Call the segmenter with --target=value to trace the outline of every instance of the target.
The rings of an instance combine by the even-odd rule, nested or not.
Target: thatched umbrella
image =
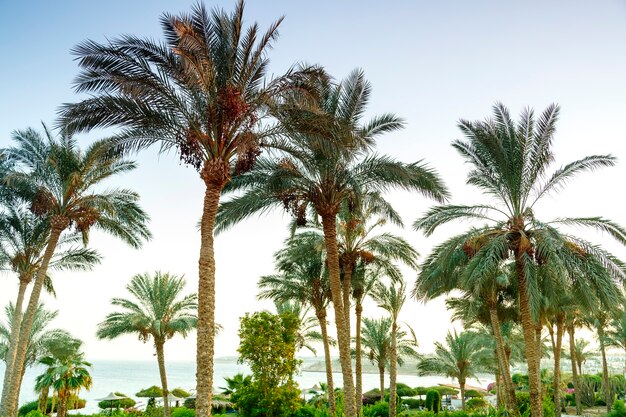
[[[107,396],[99,399],[95,400],[99,402],[104,401],[109,401],[110,407],[110,413],[112,412],[113,402],[114,401],[128,398],[128,397],[116,395],[114,392],[110,392]]]

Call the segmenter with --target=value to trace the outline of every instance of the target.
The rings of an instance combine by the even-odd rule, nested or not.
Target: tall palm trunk
[[[560,382],[561,369],[560,365],[562,346],[562,340],[564,332],[564,318],[562,313],[559,313],[556,324],[556,339],[554,349],[554,356],[553,387],[554,395],[555,413],[555,417],[561,417],[561,395]]]
[[[379,374],[380,394],[380,402],[384,401],[385,397],[385,392],[384,386],[385,388],[384,377],[385,372],[384,363],[383,366],[379,366]]]
[[[534,417],[542,417],[543,413],[539,381],[540,373],[536,339],[535,328],[535,323],[530,310],[530,306],[526,287],[527,285],[524,270],[523,260],[518,250],[515,262],[519,293],[519,306],[523,333],[525,344],[525,354],[528,366],[531,415]]]
[[[323,342],[325,361],[328,398],[330,413],[331,417],[335,416],[336,407],[333,378],[332,373],[332,360],[330,354],[330,348],[327,330],[326,315],[326,311],[323,309],[316,309],[316,313],[320,326]]]
[[[504,341],[500,325],[500,320],[495,306],[490,306],[489,310],[490,314],[490,321],[496,344],[496,352],[502,379],[503,380],[505,392],[503,396],[507,408],[513,416],[517,416],[519,413],[515,391],[504,346]]]
[[[68,396],[65,389],[61,389],[58,393],[58,407],[56,417],[66,417],[67,413],[67,404]]]
[[[214,231],[215,219],[218,209],[221,190],[223,186],[214,184],[206,179],[206,186],[201,223],[201,241],[199,261],[198,296],[197,348],[196,353],[196,391],[197,395],[196,404],[196,416],[201,417],[210,417],[212,410],[213,368],[215,325],[215,268],[214,245]]]
[[[168,389],[166,371],[164,353],[164,341],[155,341],[155,348],[156,350],[160,376],[162,389],[164,404],[164,417],[170,417],[170,408],[168,398],[169,393]]]
[[[582,415],[582,408],[580,384],[579,376],[576,357],[575,342],[575,329],[573,325],[569,325],[567,329],[569,336],[569,343],[571,362],[572,373],[573,377],[574,389],[574,393],[576,409],[576,415]]]
[[[26,290],[29,282],[25,277],[20,276],[18,290],[18,294],[10,327],[11,334],[10,335],[9,347],[5,362],[6,365],[0,404],[5,404],[7,399],[9,383],[11,379],[11,375],[14,371],[13,366],[14,366],[17,350],[22,318],[22,308]]]
[[[361,327],[362,313],[363,309],[360,298],[356,301],[355,310],[355,356],[356,390],[355,399],[356,401],[357,415],[360,415],[363,403],[362,394],[363,396],[362,377],[362,356]]]
[[[465,401],[466,403],[465,396],[465,385],[466,381],[463,379],[459,381],[460,392],[462,409],[464,411],[466,410],[466,406]]]
[[[346,327],[343,305],[337,241],[336,232],[336,215],[333,213],[322,216],[323,229],[327,253],[327,260],[329,273],[331,293],[334,309],[341,366],[342,370],[344,394],[344,411],[346,417],[356,417],[355,389],[353,380],[350,350],[350,339]]]
[[[397,323],[395,317],[392,323],[391,345],[389,354],[390,362],[390,389],[389,412],[389,417],[396,417],[396,393],[397,389],[396,385],[397,375]]]
[[[39,300],[46,276],[49,263],[54,253],[62,231],[70,224],[65,218],[53,218],[51,222],[51,231],[43,257],[35,279],[27,308],[22,321],[14,363],[12,367],[14,371],[11,375],[7,397],[3,412],[4,416],[9,417],[17,417],[18,403],[22,376],[23,373],[16,371],[23,368],[25,364],[31,329],[39,303]]]
[[[351,262],[349,262],[343,266],[343,305],[346,328],[349,338],[351,334],[351,306],[350,297],[352,292],[351,285],[351,279],[353,270],[353,266]]]
[[[541,359],[543,355],[543,349],[542,332],[543,326],[540,324],[535,324],[535,349],[537,353],[536,358],[536,369],[538,370],[537,377],[537,382],[539,389],[540,397],[543,398],[543,387],[541,377]]]
[[[44,415],[47,414],[47,406],[49,391],[49,387],[46,386],[41,390],[38,401],[38,410],[44,414]]]
[[[611,412],[612,405],[613,401],[611,393],[611,389],[609,383],[608,366],[606,357],[606,353],[604,337],[604,331],[601,324],[597,329],[600,347],[602,357],[603,367],[603,382],[607,412]]]
[[[495,376],[496,398],[496,407],[500,410],[503,406],[503,402],[506,406],[507,401],[503,401],[503,397],[504,393],[503,392],[503,383],[501,375],[501,368],[499,363],[498,366],[495,371]]]

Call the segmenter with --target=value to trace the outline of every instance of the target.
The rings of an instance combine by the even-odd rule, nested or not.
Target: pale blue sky
[[[378,150],[408,162],[424,158],[440,171],[453,192],[454,203],[478,199],[475,191],[464,185],[465,168],[449,142],[459,136],[455,125],[458,118],[477,119],[489,116],[492,103],[502,100],[516,115],[527,104],[540,111],[550,102],[559,102],[563,108],[556,138],[557,164],[592,153],[612,153],[625,160],[626,72],[626,4],[622,1],[396,1],[392,2],[370,1],[248,1],[247,21],[258,20],[263,27],[282,14],[287,15],[272,55],[272,72],[280,73],[297,61],[322,64],[339,79],[356,67],[363,68],[374,89],[369,113],[394,112],[407,120],[406,129],[381,139]],[[79,100],[70,87],[78,68],[68,50],[87,37],[99,41],[125,33],[160,38],[159,16],[163,11],[176,12],[189,9],[190,1],[41,1],[23,2],[0,0],[0,146],[7,146],[11,130],[38,125],[41,120],[52,124],[59,103]],[[57,279],[58,299],[45,301],[61,311],[57,324],[67,328],[86,341],[87,352],[93,358],[150,358],[151,349],[130,338],[116,342],[95,342],[94,327],[108,311],[108,299],[123,294],[123,286],[134,273],[159,269],[185,274],[194,289],[199,238],[195,227],[200,211],[202,186],[195,173],[171,156],[156,157],[155,151],[139,155],[140,169],[117,183],[137,189],[152,218],[153,241],[141,251],[133,251],[108,238],[95,235],[92,244],[105,255],[104,263],[89,273],[60,275]],[[284,239],[287,218],[278,213],[257,221],[250,221],[217,238],[218,297],[217,320],[226,327],[215,348],[218,355],[235,354],[238,319],[244,312],[269,306],[255,301],[257,277],[272,271],[271,257]],[[545,219],[563,214],[580,215],[603,214],[625,224],[620,186],[626,173],[623,161],[619,166],[588,177],[539,208]],[[443,338],[450,322],[440,301],[423,306],[411,301],[402,318],[417,328],[423,350],[431,349],[432,341]],[[431,204],[422,197],[395,192],[388,195],[409,224]],[[408,228],[402,232],[425,256],[434,244],[465,225],[450,227],[427,239]],[[168,349],[171,359],[193,359],[194,339],[170,341]],[[15,277],[0,277],[0,305],[14,297]],[[232,9],[232,1],[206,2]],[[414,273],[407,273],[406,279],[412,284]],[[97,132],[81,140],[86,144]],[[615,248],[624,258],[626,250]],[[372,315],[383,314],[372,308]]]

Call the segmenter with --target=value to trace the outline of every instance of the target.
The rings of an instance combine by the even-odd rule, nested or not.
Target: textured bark
[[[58,407],[56,417],[66,417],[67,413],[67,403],[69,394],[65,391],[67,390],[63,390],[59,392],[58,393]]]
[[[53,255],[62,231],[70,224],[63,218],[53,218],[51,231],[43,257],[34,282],[28,305],[23,318],[14,363],[12,367],[15,370],[22,369],[25,364],[28,345],[30,341],[30,333],[37,309],[39,305],[39,300],[47,273],[49,263]],[[4,410],[4,416],[9,417],[16,417],[18,413],[18,402],[22,376],[21,372],[12,372]]]
[[[384,367],[380,368],[379,366],[379,371],[380,399],[381,403],[385,399],[384,388],[385,384],[384,383],[384,374],[385,372]]]
[[[336,404],[335,400],[333,376],[332,375],[332,360],[330,354],[330,348],[327,330],[326,315],[326,311],[323,309],[317,309],[316,313],[320,326],[324,350],[327,386],[328,398],[330,413],[331,417],[335,417]]]
[[[613,400],[611,393],[609,382],[608,366],[606,356],[606,352],[604,340],[604,331],[601,324],[598,328],[598,332],[600,348],[602,357],[603,369],[603,381],[605,397],[607,412],[611,412]]]
[[[490,314],[490,319],[492,330],[496,343],[496,349],[497,357],[505,391],[503,397],[507,408],[512,416],[517,416],[519,412],[517,404],[517,400],[515,394],[515,389],[510,372],[508,361],[504,346],[504,341],[501,330],[500,323],[496,308],[491,307],[489,310]]]
[[[537,381],[539,389],[540,396],[543,400],[543,387],[541,379],[541,359],[543,355],[542,330],[543,326],[540,324],[535,324],[535,349],[537,354],[536,357]]]
[[[499,363],[498,367],[495,372],[496,390],[496,406],[499,410],[503,407],[503,382],[501,376],[501,368]],[[505,405],[507,401],[504,401]]]
[[[168,389],[166,371],[164,353],[164,341],[155,341],[155,348],[157,353],[157,357],[162,388],[164,404],[164,417],[170,417],[170,408],[168,398],[169,391]]]
[[[569,336],[569,343],[571,362],[572,371],[574,387],[575,393],[576,415],[582,415],[582,405],[580,395],[580,383],[576,357],[575,344],[575,329],[573,325],[569,325],[567,329]]]
[[[355,389],[352,372],[352,367],[350,351],[350,338],[347,332],[343,306],[341,282],[336,231],[336,213],[328,214],[322,216],[323,229],[327,253],[327,259],[332,299],[334,308],[336,326],[343,380],[344,398],[344,409],[345,417],[356,417]]]
[[[397,389],[396,385],[397,375],[397,323],[394,317],[392,324],[391,344],[390,349],[390,389],[389,412],[389,417],[396,417],[396,393]]]
[[[355,308],[355,352],[356,356],[355,361],[356,385],[355,396],[357,412],[357,415],[360,415],[363,403],[362,394],[363,396],[362,377],[362,354],[361,323],[363,307],[362,306],[360,298],[356,303]]]
[[[539,380],[540,374],[536,339],[535,332],[535,323],[531,314],[528,296],[526,288],[527,285],[524,270],[523,260],[520,256],[516,256],[516,272],[518,281],[519,297],[519,305],[521,321],[525,344],[525,354],[528,366],[531,413],[532,417],[542,417],[543,413],[542,401]]]
[[[561,417],[561,397],[560,380],[561,372],[560,365],[562,345],[562,341],[564,330],[564,318],[562,314],[557,317],[554,352],[554,372],[553,370],[554,378],[553,385],[555,409],[555,417]]]
[[[6,401],[8,393],[9,382],[14,371],[14,366],[20,332],[22,317],[22,308],[25,294],[29,281],[23,277],[20,277],[18,291],[18,295],[16,300],[14,313],[10,327],[11,334],[10,335],[9,347],[5,361],[6,365],[0,404],[4,405]],[[0,407],[0,415],[3,408]]]
[[[207,182],[206,186],[201,223],[201,242],[199,260],[198,295],[197,349],[196,354],[197,367],[196,374],[196,417],[210,417],[212,410],[213,368],[215,325],[215,281],[214,232],[215,219],[218,209],[222,186],[217,185]]]
[[[343,307],[345,323],[347,332],[349,337],[351,336],[351,304],[350,300],[352,291],[351,285],[352,287],[351,279],[353,270],[353,266],[350,262],[343,266],[343,281],[342,286],[343,294]]]
[[[38,401],[38,410],[42,412],[43,414],[47,414],[46,411],[49,393],[49,387],[44,387],[40,393]]]
[[[464,411],[466,410],[465,399],[465,385],[466,381],[463,379],[459,381],[460,393],[462,405],[462,410]]]

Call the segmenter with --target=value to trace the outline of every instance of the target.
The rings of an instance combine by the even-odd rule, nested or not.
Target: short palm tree
[[[309,315],[310,309],[307,305],[304,309],[299,302],[291,300],[293,301],[279,302],[275,303],[276,305],[277,314],[280,315],[284,313],[291,313],[299,319],[299,326],[296,333],[295,345],[296,353],[304,348],[305,348],[315,355],[316,353],[313,343],[322,341],[322,336],[320,332],[316,330],[318,324],[316,318]]]
[[[434,207],[414,224],[416,228],[430,235],[442,224],[461,219],[478,221],[485,226],[474,228],[450,240],[449,244],[463,249],[459,255],[470,258],[471,268],[478,275],[493,273],[503,262],[513,262],[519,297],[519,311],[526,344],[526,354],[530,380],[531,414],[536,417],[542,417],[542,400],[539,381],[539,359],[537,331],[537,309],[542,291],[539,273],[546,274],[556,281],[564,279],[577,279],[580,270],[585,270],[588,279],[578,280],[580,284],[589,286],[593,283],[607,284],[624,279],[623,265],[617,258],[601,248],[578,237],[560,232],[558,226],[580,226],[604,231],[621,243],[626,243],[626,232],[618,225],[601,217],[578,218],[562,218],[549,222],[539,220],[534,209],[542,198],[558,191],[577,174],[615,164],[615,158],[609,155],[590,156],[563,166],[549,175],[548,170],[554,159],[552,144],[559,112],[558,106],[552,104],[538,117],[530,110],[524,110],[518,122],[513,121],[506,107],[498,103],[494,108],[494,117],[485,121],[460,121],[459,126],[466,139],[454,141],[453,146],[472,167],[467,182],[483,191],[493,201],[475,206],[453,205]],[[590,295],[598,294],[604,305],[614,305],[620,297],[609,284],[587,290]],[[434,255],[455,252],[444,246],[436,249]]]
[[[6,269],[14,273],[18,279],[18,292],[15,303],[12,308],[10,328],[13,337],[8,339],[7,352],[5,360],[7,370],[12,370],[12,365],[16,355],[23,310],[23,304],[27,287],[32,281],[41,262],[50,229],[47,221],[36,216],[28,210],[16,199],[10,200],[6,199],[4,206],[4,212],[0,214],[0,258],[6,259]],[[76,235],[65,235],[60,238],[57,250],[49,265],[49,270],[87,270],[100,261],[98,253],[93,250],[78,246],[80,237]],[[10,372],[5,372],[2,398],[6,399],[10,378]],[[54,295],[51,277],[46,276],[43,288]],[[11,339],[14,343],[10,344]]]
[[[345,412],[347,417],[356,417],[355,391],[350,354],[350,336],[345,319],[337,231],[337,216],[343,204],[347,203],[356,208],[367,192],[382,192],[392,188],[414,191],[441,201],[447,196],[446,189],[436,172],[421,162],[405,164],[386,156],[375,155],[370,151],[381,134],[399,129],[403,122],[392,114],[377,115],[369,122],[361,121],[372,89],[361,71],[356,70],[340,83],[333,83],[327,78],[319,77],[317,88],[317,111],[297,105],[286,108],[281,114],[281,121],[288,131],[288,137],[281,143],[274,143],[272,156],[260,158],[252,170],[234,179],[226,187],[227,191],[243,193],[221,204],[216,223],[216,230],[223,230],[246,218],[276,208],[282,208],[293,214],[299,226],[305,224],[307,211],[311,208],[321,220],[325,241],[326,253],[345,393]]]
[[[612,347],[620,349],[626,351],[626,310],[625,306],[622,306],[617,317],[611,321],[610,328],[606,331],[605,336],[605,342],[607,347]],[[624,372],[626,372],[626,362],[624,365]]]
[[[275,99],[284,94],[302,90],[302,78],[316,70],[289,70],[287,74],[268,81],[269,52],[277,38],[282,18],[271,24],[264,34],[256,23],[246,27],[244,23],[244,1],[239,0],[232,14],[217,8],[209,12],[200,1],[193,6],[191,12],[177,15],[164,14],[161,19],[164,42],[127,35],[102,44],[87,40],[73,49],[82,69],[75,83],[75,91],[91,93],[93,97],[64,108],[62,114],[62,126],[70,131],[82,131],[100,127],[120,126],[124,129],[116,136],[119,148],[134,151],[157,145],[162,153],[174,149],[182,162],[196,169],[205,187],[201,226],[201,238],[198,285],[199,305],[199,327],[197,345],[197,415],[204,417],[210,416],[213,379],[215,284],[215,269],[213,227],[222,189],[229,180],[252,166],[267,136],[277,133],[276,125],[265,122]]]
[[[446,377],[455,378],[459,384],[463,410],[465,410],[465,388],[467,379],[472,378],[476,378],[476,375],[481,369],[486,353],[477,342],[479,340],[473,332],[466,331],[459,333],[455,332],[448,332],[445,345],[438,342],[435,343],[435,351],[434,355],[421,359],[418,364],[418,371],[419,375],[445,375]]]
[[[163,393],[165,416],[169,417],[169,402],[167,398],[169,394],[167,382],[164,353],[165,342],[177,335],[185,336],[197,326],[197,294],[182,296],[185,284],[185,279],[166,273],[156,272],[152,276],[147,273],[134,276],[126,288],[134,299],[114,298],[111,302],[113,306],[120,307],[119,311],[108,314],[104,321],[98,325],[97,337],[101,339],[113,339],[125,334],[137,334],[140,340],[144,342],[152,339],[156,351]]]
[[[95,141],[83,151],[78,147],[76,141],[68,136],[55,137],[44,126],[44,135],[32,129],[14,132],[13,137],[16,146],[2,150],[4,154],[15,162],[15,168],[5,176],[5,184],[12,189],[28,204],[31,212],[46,221],[50,229],[40,263],[35,276],[29,302],[23,318],[7,395],[3,410],[6,415],[16,415],[20,384],[13,371],[22,367],[26,358],[28,339],[38,305],[41,292],[47,277],[50,263],[64,234],[79,233],[85,246],[88,242],[89,232],[95,228],[113,236],[136,248],[151,236],[146,225],[148,217],[138,204],[139,196],[133,191],[118,188],[104,189],[103,184],[106,180],[134,169],[134,163],[111,151],[110,142],[105,140]]]
[[[252,375],[243,375],[242,373],[238,373],[232,377],[225,377],[224,379],[226,382],[227,387],[221,387],[222,393],[226,395],[230,395],[234,394],[239,390],[245,387],[250,385],[252,381]]]
[[[399,313],[403,307],[406,300],[406,285],[404,280],[400,279],[387,285],[380,282],[375,286],[372,292],[372,297],[377,303],[379,307],[385,310],[389,313],[391,320],[391,341],[389,351],[390,373],[390,394],[389,415],[393,417],[396,415],[396,411],[397,373],[398,358],[397,342],[399,329],[398,320]],[[413,335],[414,340],[416,335]]]
[[[68,402],[72,397],[77,398],[80,390],[85,389],[89,390],[92,385],[92,379],[89,370],[91,364],[84,359],[84,355],[80,350],[82,342],[78,340],[69,338],[58,342],[50,346],[50,354],[40,359],[39,364],[45,366],[46,370],[36,378],[35,385],[35,389],[39,391],[52,388],[58,400],[58,407],[55,414],[59,417],[67,417]],[[54,411],[54,402],[52,407]]]
[[[392,317],[386,317],[378,319],[363,318],[362,335],[363,355],[368,358],[372,364],[376,366],[379,372],[380,388],[380,400],[384,401],[385,390],[384,389],[385,384],[384,379],[386,368],[390,367],[391,359],[392,331]],[[413,331],[409,326],[410,336],[404,331],[399,328],[396,338],[397,364],[402,365],[406,358],[417,358],[417,342]]]
[[[328,336],[327,327],[327,308],[330,301],[330,290],[327,270],[325,266],[325,249],[323,236],[315,230],[310,230],[297,233],[286,240],[284,248],[275,253],[275,267],[279,273],[261,277],[258,285],[260,290],[259,299],[271,299],[278,303],[289,302],[296,302],[313,307],[319,325],[324,350],[327,384],[330,388],[328,398],[330,414],[335,415],[335,400],[332,370],[332,359],[330,353],[330,346],[336,342]]]

